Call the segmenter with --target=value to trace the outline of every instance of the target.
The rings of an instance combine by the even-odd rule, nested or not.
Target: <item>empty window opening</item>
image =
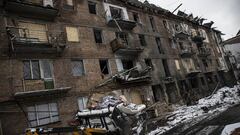
[[[59,114],[58,110],[57,103],[48,103],[46,104],[40,104],[32,106],[27,107],[27,110],[28,120],[30,124],[29,126],[32,127],[41,126],[39,125],[44,125],[55,122],[59,121]]]
[[[152,60],[150,59],[145,59],[145,64],[148,66],[152,68],[153,71],[154,68],[152,62]]]
[[[102,41],[102,31],[97,29],[92,30],[94,31],[94,36],[96,44],[97,43],[102,43],[103,39]]]
[[[133,18],[135,22],[140,22],[140,19],[138,13],[133,13]]]
[[[191,78],[190,81],[192,88],[198,88],[198,79],[196,78]]]
[[[162,86],[160,85],[153,85],[152,87],[153,97],[155,102],[162,101],[163,101],[162,97],[164,97],[163,94],[162,90]]]
[[[72,66],[72,72],[73,76],[83,76],[85,74],[83,60],[72,60],[71,64]]]
[[[96,3],[89,1],[88,3],[89,13],[92,14],[96,14]]]
[[[27,80],[39,80],[40,78],[40,70],[39,61],[37,60],[25,60],[24,62],[23,60],[24,68],[24,79]]]
[[[115,19],[123,19],[123,13],[122,9],[114,7],[111,7],[110,5],[110,10],[112,18]]]
[[[162,48],[161,41],[159,37],[157,37],[155,38],[158,49],[159,53],[162,54],[164,53]]]
[[[155,24],[154,19],[151,15],[149,18],[152,30],[155,31],[156,31],[156,27]]]
[[[134,65],[132,60],[122,60],[123,69],[126,70],[130,69],[134,67]]]
[[[184,47],[183,42],[179,42],[180,49],[183,50],[184,50]]]
[[[128,45],[128,37],[126,33],[122,32],[116,32],[116,37],[121,39],[123,44]]]
[[[171,75],[169,69],[168,64],[166,59],[163,59],[162,62],[164,69],[166,77],[172,76]]]
[[[206,59],[202,59],[203,65],[206,67],[208,67],[208,64]]]
[[[109,74],[109,65],[108,60],[99,60],[100,67],[101,71],[101,73],[105,75]]]
[[[141,34],[140,33],[139,38],[141,46],[146,46],[147,44],[145,38],[145,36]]]
[[[201,77],[201,81],[202,85],[204,85],[205,87],[206,83],[204,77]]]

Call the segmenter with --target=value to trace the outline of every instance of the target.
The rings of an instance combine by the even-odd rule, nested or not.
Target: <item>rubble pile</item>
[[[163,127],[159,127],[156,129],[150,132],[149,135],[161,134],[182,123],[184,123],[195,118],[202,117],[204,118],[206,114],[207,115],[212,114],[216,112],[222,112],[226,110],[230,107],[232,106],[240,103],[240,85],[237,85],[232,88],[226,87],[224,87],[220,89],[214,94],[208,97],[200,99],[196,105],[190,106],[181,106],[175,107],[175,111],[174,111],[168,116],[167,117],[167,126]]]

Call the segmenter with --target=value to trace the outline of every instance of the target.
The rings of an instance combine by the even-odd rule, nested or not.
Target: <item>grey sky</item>
[[[189,13],[193,13],[194,16],[200,16],[209,20],[204,21],[206,22],[213,20],[215,23],[212,27],[216,27],[224,33],[227,34],[222,38],[226,39],[235,36],[240,28],[240,0],[147,0],[150,2],[160,6],[171,11],[173,11],[179,4],[183,3],[183,4],[180,8],[180,10],[184,11],[189,14]]]

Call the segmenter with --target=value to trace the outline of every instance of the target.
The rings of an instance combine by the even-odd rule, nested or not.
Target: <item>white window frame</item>
[[[79,97],[78,100],[78,107],[80,111],[85,111],[89,110],[87,107],[87,105],[88,99],[89,101],[88,97],[84,96],[83,97]],[[83,105],[83,110],[81,110],[80,103],[80,99],[82,104],[83,102],[82,107]],[[84,104],[85,102],[86,104]]]

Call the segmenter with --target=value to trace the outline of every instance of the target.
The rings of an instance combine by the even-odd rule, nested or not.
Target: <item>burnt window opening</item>
[[[97,29],[92,30],[94,31],[94,36],[96,44],[97,43],[102,43],[103,42],[102,37],[102,31]]]
[[[23,66],[24,72],[24,80],[39,80],[41,78],[40,74],[40,70],[39,61],[37,60],[24,60],[23,62],[24,68]]]
[[[203,65],[206,67],[208,67],[208,63],[207,63],[206,59],[202,59]]]
[[[134,67],[134,65],[132,60],[122,60],[123,69],[126,70],[130,69]]]
[[[201,79],[201,83],[204,87],[206,84],[206,83],[204,79],[204,77],[199,78]]]
[[[145,36],[141,34],[140,33],[139,38],[141,46],[146,46],[147,44],[145,38]]]
[[[152,68],[153,71],[154,68],[152,62],[152,60],[150,59],[145,59],[145,64],[148,66]]]
[[[156,31],[156,27],[155,24],[154,19],[151,15],[149,18],[152,30],[155,31]]]
[[[128,35],[126,33],[122,32],[116,32],[116,37],[121,39],[123,43],[123,44],[128,45]]]
[[[100,67],[101,71],[101,73],[105,75],[109,74],[109,65],[108,60],[99,60]]]
[[[122,9],[114,7],[111,7],[110,5],[110,10],[112,18],[115,19],[123,19],[123,16]]]
[[[140,19],[138,13],[133,13],[133,17],[134,21],[139,23],[140,21]]]
[[[171,75],[169,69],[168,64],[166,59],[163,59],[162,62],[164,69],[166,77],[170,77]]]
[[[88,3],[89,13],[92,14],[97,14],[96,9],[96,3],[89,1]]]
[[[159,37],[157,37],[155,38],[158,49],[159,53],[162,54],[164,53],[162,48],[161,41]]]
[[[163,97],[163,92],[162,91],[163,89],[161,85],[153,85],[152,87],[153,97],[155,102],[161,101],[162,100],[163,102],[163,99],[160,98]]]
[[[198,88],[198,80],[195,76],[195,78],[192,78],[189,80],[191,84],[192,88]]]

